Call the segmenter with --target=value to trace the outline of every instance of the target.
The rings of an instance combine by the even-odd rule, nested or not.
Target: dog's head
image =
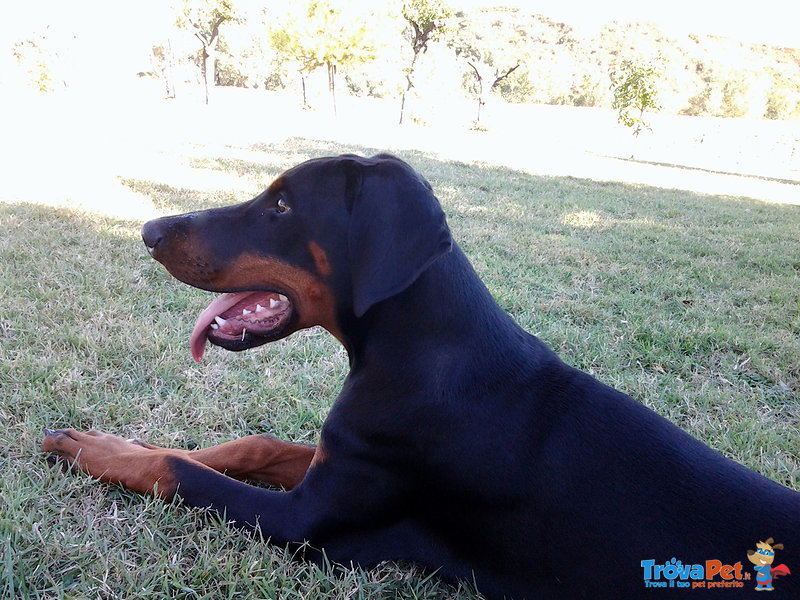
[[[201,360],[206,340],[230,350],[242,350],[282,338],[301,328],[322,325],[342,340],[341,317],[361,318],[373,306],[407,289],[431,263],[449,250],[452,242],[444,215],[426,180],[399,158],[383,154],[368,159],[351,155],[309,160],[283,173],[261,194],[247,202],[233,206],[156,219],[145,224],[141,234],[150,253],[177,279],[201,289],[223,293],[199,316],[190,341],[194,359]]]
[[[765,541],[758,541],[756,550],[749,549],[747,552],[748,558],[752,563],[761,566],[766,565],[770,565],[774,562],[775,556],[775,551],[784,548],[783,544],[779,544],[774,543],[774,539],[770,537]]]

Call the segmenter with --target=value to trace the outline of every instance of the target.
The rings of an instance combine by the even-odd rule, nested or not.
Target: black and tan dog
[[[206,340],[230,350],[243,350],[281,338],[303,328],[321,324],[347,348],[351,370],[324,425],[316,448],[256,435],[198,451],[162,449],[95,432],[47,431],[42,447],[98,478],[169,499],[177,494],[186,504],[217,510],[241,527],[257,527],[275,544],[307,543],[338,563],[372,565],[387,559],[409,559],[452,579],[474,580],[482,593],[495,598],[663,598],[692,585],[727,583],[731,597],[753,592],[739,560],[755,540],[778,536],[786,546],[781,559],[800,569],[800,495],[725,458],[629,397],[566,365],[537,338],[523,331],[494,301],[451,236],[442,211],[427,182],[407,164],[387,154],[366,158],[349,155],[308,161],[284,173],[261,195],[240,205],[159,219],[145,224],[142,236],[153,257],[181,282],[223,294],[199,318],[191,339],[192,354],[200,360]],[[799,577],[784,577],[777,592],[800,597]],[[239,480],[266,481],[291,491],[277,491],[249,485]]]

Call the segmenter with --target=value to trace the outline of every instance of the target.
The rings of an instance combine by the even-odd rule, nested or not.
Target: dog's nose
[[[163,238],[164,229],[160,219],[156,219],[147,222],[143,225],[141,233],[143,241],[151,255],[155,249]]]

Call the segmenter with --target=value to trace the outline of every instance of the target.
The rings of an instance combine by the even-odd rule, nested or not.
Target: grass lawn
[[[292,561],[288,555],[199,512],[165,504],[80,476],[67,476],[50,468],[37,450],[43,427],[96,428],[170,447],[204,447],[251,433],[268,432],[290,440],[313,442],[346,372],[346,355],[327,332],[314,330],[238,355],[211,348],[200,366],[191,360],[187,341],[194,320],[212,296],[179,283],[148,255],[138,236],[141,223],[27,204],[0,203],[0,467],[0,598],[475,598],[469,586],[453,589],[407,565],[387,565],[367,572],[348,568],[335,573]],[[538,177],[507,169],[441,161],[417,151],[402,155],[429,179],[446,210],[453,233],[501,305],[572,364],[639,399],[723,453],[784,484],[800,490],[800,207],[563,177]],[[282,170],[308,157],[350,151],[370,154],[377,150],[299,139],[287,144],[246,148],[259,162],[208,155],[190,165],[240,178],[257,191]],[[247,195],[172,188],[162,182],[128,179],[125,185],[151,198],[164,215],[248,199]]]

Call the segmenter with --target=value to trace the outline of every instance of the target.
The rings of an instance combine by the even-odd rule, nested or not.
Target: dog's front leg
[[[316,453],[316,446],[284,441],[267,434],[247,436],[215,446],[187,452],[187,457],[212,468],[217,471],[237,479],[263,482],[289,489],[296,487],[303,479]]]
[[[248,528],[261,527],[276,543],[301,542],[305,540],[302,522],[298,522],[290,509],[290,492],[276,492],[251,486],[226,476],[203,464],[188,457],[186,451],[155,448],[96,431],[84,432],[68,429],[47,432],[41,448],[45,451],[59,457],[69,464],[102,481],[120,484],[137,492],[156,495],[165,500],[171,500],[177,495],[189,505],[214,509],[234,524]],[[264,527],[265,517],[269,519],[268,528]]]
[[[167,501],[177,497],[190,506],[210,508],[240,527],[261,529],[265,537],[278,544],[310,542],[315,545],[331,542],[331,548],[340,550],[344,558],[350,556],[354,547],[363,547],[362,537],[346,543],[329,537],[335,532],[362,533],[368,538],[374,537],[383,525],[383,511],[400,489],[393,477],[382,469],[370,468],[353,459],[333,460],[318,450],[301,485],[289,492],[274,491],[252,486],[222,474],[190,457],[190,452],[150,447],[115,436],[93,431],[84,433],[69,429],[47,432],[41,449],[102,481],[120,484],[140,493],[154,494]]]
[[[259,481],[288,489],[296,487],[303,479],[317,452],[317,446],[284,441],[268,434],[256,434],[197,450],[186,450],[176,449],[172,451],[205,465],[219,472],[239,480]],[[136,439],[130,442],[152,450],[164,449]]]
[[[46,430],[42,446],[42,451],[60,459],[73,468],[79,469],[99,480],[111,483],[118,483],[140,493],[153,493],[166,500],[172,499],[177,489],[177,482],[172,472],[172,459],[183,458],[188,461],[185,451],[156,448],[97,431],[80,432],[73,429]],[[198,463],[200,467],[212,471],[207,467]]]

